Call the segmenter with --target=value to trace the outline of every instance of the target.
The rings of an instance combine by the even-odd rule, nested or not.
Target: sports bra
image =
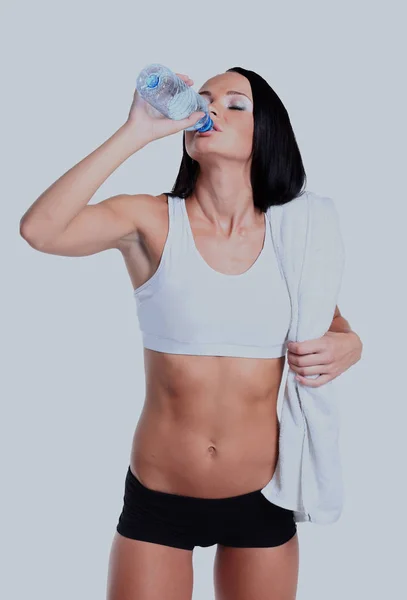
[[[264,214],[266,227],[263,248],[254,263],[244,273],[233,275],[223,274],[210,267],[197,249],[185,204],[185,198],[168,195],[169,229],[159,266],[153,275],[143,284],[133,291],[137,307],[137,313],[144,347],[161,352],[178,354],[267,358],[285,356],[288,331],[291,319],[291,305],[287,286],[276,257],[268,217]]]

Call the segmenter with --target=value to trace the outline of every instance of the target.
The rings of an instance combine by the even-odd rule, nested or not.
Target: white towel
[[[341,514],[343,502],[343,488],[339,444],[339,415],[335,393],[335,379],[317,388],[308,387],[295,380],[296,373],[288,369],[280,419],[279,454],[276,468],[271,481],[261,490],[264,496],[277,505],[293,510],[295,520],[326,524],[335,522]],[[273,240],[282,271],[286,279],[292,307],[292,317],[287,339],[291,341],[302,341],[319,338],[327,332],[331,324],[337,303],[345,262],[345,252],[340,230],[339,216],[332,199],[307,191],[284,205],[272,206],[267,211]]]

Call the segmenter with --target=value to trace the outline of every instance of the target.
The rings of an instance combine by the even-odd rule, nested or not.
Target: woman
[[[87,206],[97,189],[124,160],[154,140],[187,129],[203,115],[195,112],[187,119],[176,122],[156,113],[136,92],[126,123],[108,140],[52,184],[27,211],[21,221],[21,234],[33,248],[43,252],[68,256],[83,256],[114,248],[121,251],[134,289],[144,346],[147,397],[136,428],[125,483],[124,505],[110,551],[107,600],[191,599],[193,582],[192,555],[194,546],[217,545],[214,573],[216,600],[286,600],[296,598],[299,556],[297,533],[292,511],[269,502],[260,492],[273,476],[278,454],[277,398],[287,352],[288,363],[305,385],[320,386],[343,372],[360,359],[361,342],[337,309],[330,330],[320,339],[295,344],[291,352],[285,343],[290,317],[289,299],[269,235],[265,213],[270,204],[289,202],[300,194],[306,180],[302,161],[286,110],[270,86],[257,73],[236,67],[209,79],[201,89],[216,130],[204,135],[194,131],[184,131],[182,164],[172,192],[156,196],[145,194],[121,195]],[[322,373],[318,380],[306,380],[307,374]],[[187,75],[178,74],[189,86],[194,83]]]

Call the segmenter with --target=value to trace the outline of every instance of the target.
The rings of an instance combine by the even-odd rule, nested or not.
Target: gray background
[[[405,511],[406,349],[405,238],[406,205],[405,178],[406,100],[402,57],[405,33],[401,2],[252,2],[244,4],[95,2],[89,0],[62,2],[4,2],[1,11],[2,80],[1,115],[2,214],[0,226],[2,248],[1,325],[1,543],[2,559],[1,596],[10,600],[31,597],[44,599],[105,598],[108,554],[121,506],[132,435],[145,397],[143,356],[130,280],[118,250],[80,258],[52,256],[33,250],[19,235],[19,219],[28,207],[49,185],[113,134],[126,121],[138,72],[148,63],[161,62],[195,80],[195,90],[208,78],[235,65],[259,72],[277,92],[289,112],[308,176],[308,190],[334,198],[340,215],[347,258],[339,308],[364,341],[363,360],[337,380],[342,422],[341,442],[346,502],[340,521],[330,526],[299,524],[300,555],[299,600],[402,597],[405,577]],[[182,132],[148,145],[120,166],[92,197],[91,204],[118,193],[162,193],[173,185],[181,158]],[[194,550],[194,600],[213,599],[212,567],[215,547]]]

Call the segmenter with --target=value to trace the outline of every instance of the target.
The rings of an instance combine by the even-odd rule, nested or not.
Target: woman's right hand
[[[135,138],[142,140],[145,144],[183,130],[191,126],[204,116],[205,112],[199,111],[193,112],[188,118],[180,120],[174,120],[167,117],[162,114],[142,98],[136,88],[134,95],[128,118],[126,124],[126,128],[134,131]],[[187,75],[176,73],[187,85],[191,86],[194,82]]]

